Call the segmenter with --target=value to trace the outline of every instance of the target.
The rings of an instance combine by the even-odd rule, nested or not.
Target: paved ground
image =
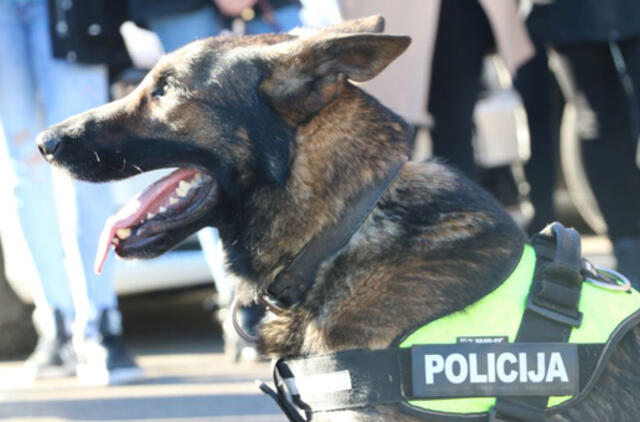
[[[259,393],[254,383],[255,378],[268,379],[268,363],[248,365],[231,365],[224,360],[219,330],[211,324],[202,306],[203,291],[124,301],[124,313],[128,334],[127,340],[148,376],[147,381],[137,385],[106,388],[89,388],[78,385],[73,379],[43,382],[31,387],[20,386],[16,374],[20,367],[18,362],[0,362],[0,419],[11,421],[133,421],[152,420],[156,421],[269,422],[284,422],[277,408],[267,397]],[[583,239],[583,250],[596,264],[613,265],[609,243],[600,238],[591,237]]]
[[[20,362],[0,362],[0,421],[136,421],[151,420],[155,421],[218,422],[284,422],[277,406],[258,391],[254,379],[269,379],[269,363],[233,365],[224,360],[219,329],[210,323],[208,315],[201,305],[204,296],[202,291],[169,296],[125,300],[123,304],[125,322],[128,332],[127,341],[148,377],[145,382],[135,385],[104,388],[91,388],[80,385],[73,379],[43,381],[29,387],[20,385]]]

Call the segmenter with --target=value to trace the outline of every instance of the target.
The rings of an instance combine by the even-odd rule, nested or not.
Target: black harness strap
[[[275,312],[293,306],[302,302],[315,282],[317,272],[322,262],[345,246],[371,212],[379,200],[396,178],[408,159],[404,157],[394,164],[383,180],[376,182],[369,188],[365,190],[345,206],[345,211],[337,223],[325,229],[310,241],[287,267],[277,275],[274,281],[270,284],[258,295],[258,299],[271,310]]]
[[[406,406],[406,401],[452,397],[443,393],[442,385],[435,385],[424,391],[415,388],[416,377],[424,381],[424,369],[414,357],[421,357],[428,353],[442,354],[442,349],[456,347],[456,352],[464,354],[473,350],[478,351],[478,345],[418,345],[411,348],[391,348],[375,350],[353,350],[338,352],[333,354],[276,360],[272,368],[276,392],[263,383],[260,388],[275,400],[292,422],[306,422],[312,420],[312,413],[354,409],[380,405],[399,404]],[[596,363],[601,361],[603,344],[561,344],[563,350],[576,352],[576,360],[565,359],[568,374],[572,379],[580,370],[580,391],[586,391],[588,382],[603,368],[598,369]],[[503,408],[511,414],[506,417],[492,409],[493,420],[511,422],[515,420],[546,421],[538,409],[532,405],[520,403],[520,397],[508,397]],[[424,410],[417,410],[416,415],[428,415],[429,419],[448,421],[487,422],[487,413],[463,415],[441,414]],[[501,347],[515,354],[532,345],[514,344],[487,346],[496,352]],[[543,348],[553,347],[560,348],[558,344],[537,343]],[[486,394],[473,394],[472,397],[493,396],[492,392],[487,390]],[[511,383],[511,389],[523,388]],[[513,414],[517,414],[522,419],[514,419]],[[531,395],[526,398],[536,398],[541,396]],[[559,395],[573,394],[566,391]],[[556,385],[549,388],[560,388]],[[535,388],[542,387],[530,385]]]
[[[582,264],[579,234],[573,229],[568,229],[555,222],[531,240],[539,261],[527,301],[527,305],[515,341],[519,343],[537,343],[541,342],[558,343],[567,342],[573,328],[581,325],[582,316],[578,309],[583,277],[581,273]],[[544,422],[546,418],[546,410],[549,396],[529,396],[525,397],[499,397],[489,416],[489,422],[513,421],[530,422]]]
[[[629,330],[640,322],[640,310],[618,325],[605,343],[581,344],[567,344],[572,329],[580,325],[582,317],[578,309],[583,278],[599,276],[580,256],[580,244],[577,232],[555,223],[531,240],[537,255],[536,268],[523,317],[514,343],[440,344],[421,344],[408,348],[393,347],[375,350],[349,350],[321,356],[306,356],[275,361],[273,367],[275,391],[263,383],[259,388],[275,400],[291,422],[310,422],[315,412],[327,412],[394,404],[404,413],[443,422],[487,422],[487,413],[445,413],[412,405],[412,400],[464,397],[498,397],[488,416],[489,422],[546,422],[549,416],[582,400],[595,385],[616,345]],[[541,357],[557,355],[562,363],[564,376],[546,374],[544,382],[532,379],[527,369],[535,367],[540,371],[540,363],[530,367],[528,362]],[[500,356],[512,355],[511,361],[522,373],[527,373],[529,379],[504,379],[504,359],[502,372],[497,372]],[[461,369],[461,359],[468,359],[469,372],[455,380],[450,376],[461,376],[463,369],[453,370],[454,354]],[[572,399],[547,409],[549,396],[563,396],[572,395]],[[476,373],[475,382],[466,376]],[[452,362],[447,376],[447,360]],[[547,368],[553,367],[550,359]]]

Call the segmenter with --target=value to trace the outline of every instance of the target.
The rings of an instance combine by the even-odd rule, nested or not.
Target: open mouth
[[[100,274],[112,245],[119,256],[129,256],[162,239],[168,231],[180,228],[199,219],[215,206],[218,192],[217,180],[199,169],[191,168],[179,168],[167,176],[157,181],[131,199],[122,209],[108,219],[100,236],[97,253],[94,265],[96,273]]]

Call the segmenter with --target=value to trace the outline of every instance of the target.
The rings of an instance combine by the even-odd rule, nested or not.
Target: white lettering
[[[522,383],[526,383],[527,381],[527,354],[523,352],[518,353],[519,364],[519,368],[520,382]]]
[[[488,382],[493,383],[495,383],[496,379],[495,362],[495,353],[488,353],[487,358],[487,364]]]
[[[440,355],[425,355],[425,368],[426,384],[434,384],[434,374],[441,373],[444,369],[444,358]]]
[[[565,366],[560,353],[558,352],[552,352],[549,362],[549,366],[545,381],[548,382],[553,382],[554,378],[558,377],[563,382],[568,382],[568,377]]]
[[[444,375],[449,383],[460,384],[467,382],[473,384],[493,383],[497,381],[508,384],[516,382],[521,383],[538,383],[569,382],[568,374],[561,352],[536,352],[534,357],[534,353],[519,352],[515,353],[508,352],[496,353],[492,352],[484,353],[475,352],[466,354],[452,353],[445,357],[438,354],[428,354],[424,356],[426,384],[433,385],[438,374]],[[486,371],[482,371],[486,360]]]
[[[542,352],[537,352],[537,371],[535,372],[532,370],[528,372],[528,377],[531,382],[538,383],[542,382],[544,378],[545,374],[545,354]]]
[[[458,353],[453,353],[447,357],[445,364],[445,374],[447,378],[451,383],[455,384],[459,384],[465,381],[467,377],[468,373],[468,367],[467,362],[463,355]],[[459,370],[458,374],[454,374],[453,365],[458,362]]]
[[[478,354],[474,353],[469,354],[470,382],[473,383],[487,383],[487,375],[478,373],[477,355]]]
[[[517,362],[517,358],[514,354],[507,352],[508,353],[503,353],[498,356],[497,362],[496,366],[498,379],[505,383],[511,383],[515,381],[518,376],[518,372],[512,369],[508,374],[505,370],[505,365],[507,360],[512,364]]]

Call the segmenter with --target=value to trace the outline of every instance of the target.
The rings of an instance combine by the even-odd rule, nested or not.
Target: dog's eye
[[[167,91],[168,92],[171,87],[171,84],[165,82],[152,91],[151,95],[154,97],[159,97],[165,95]]]

